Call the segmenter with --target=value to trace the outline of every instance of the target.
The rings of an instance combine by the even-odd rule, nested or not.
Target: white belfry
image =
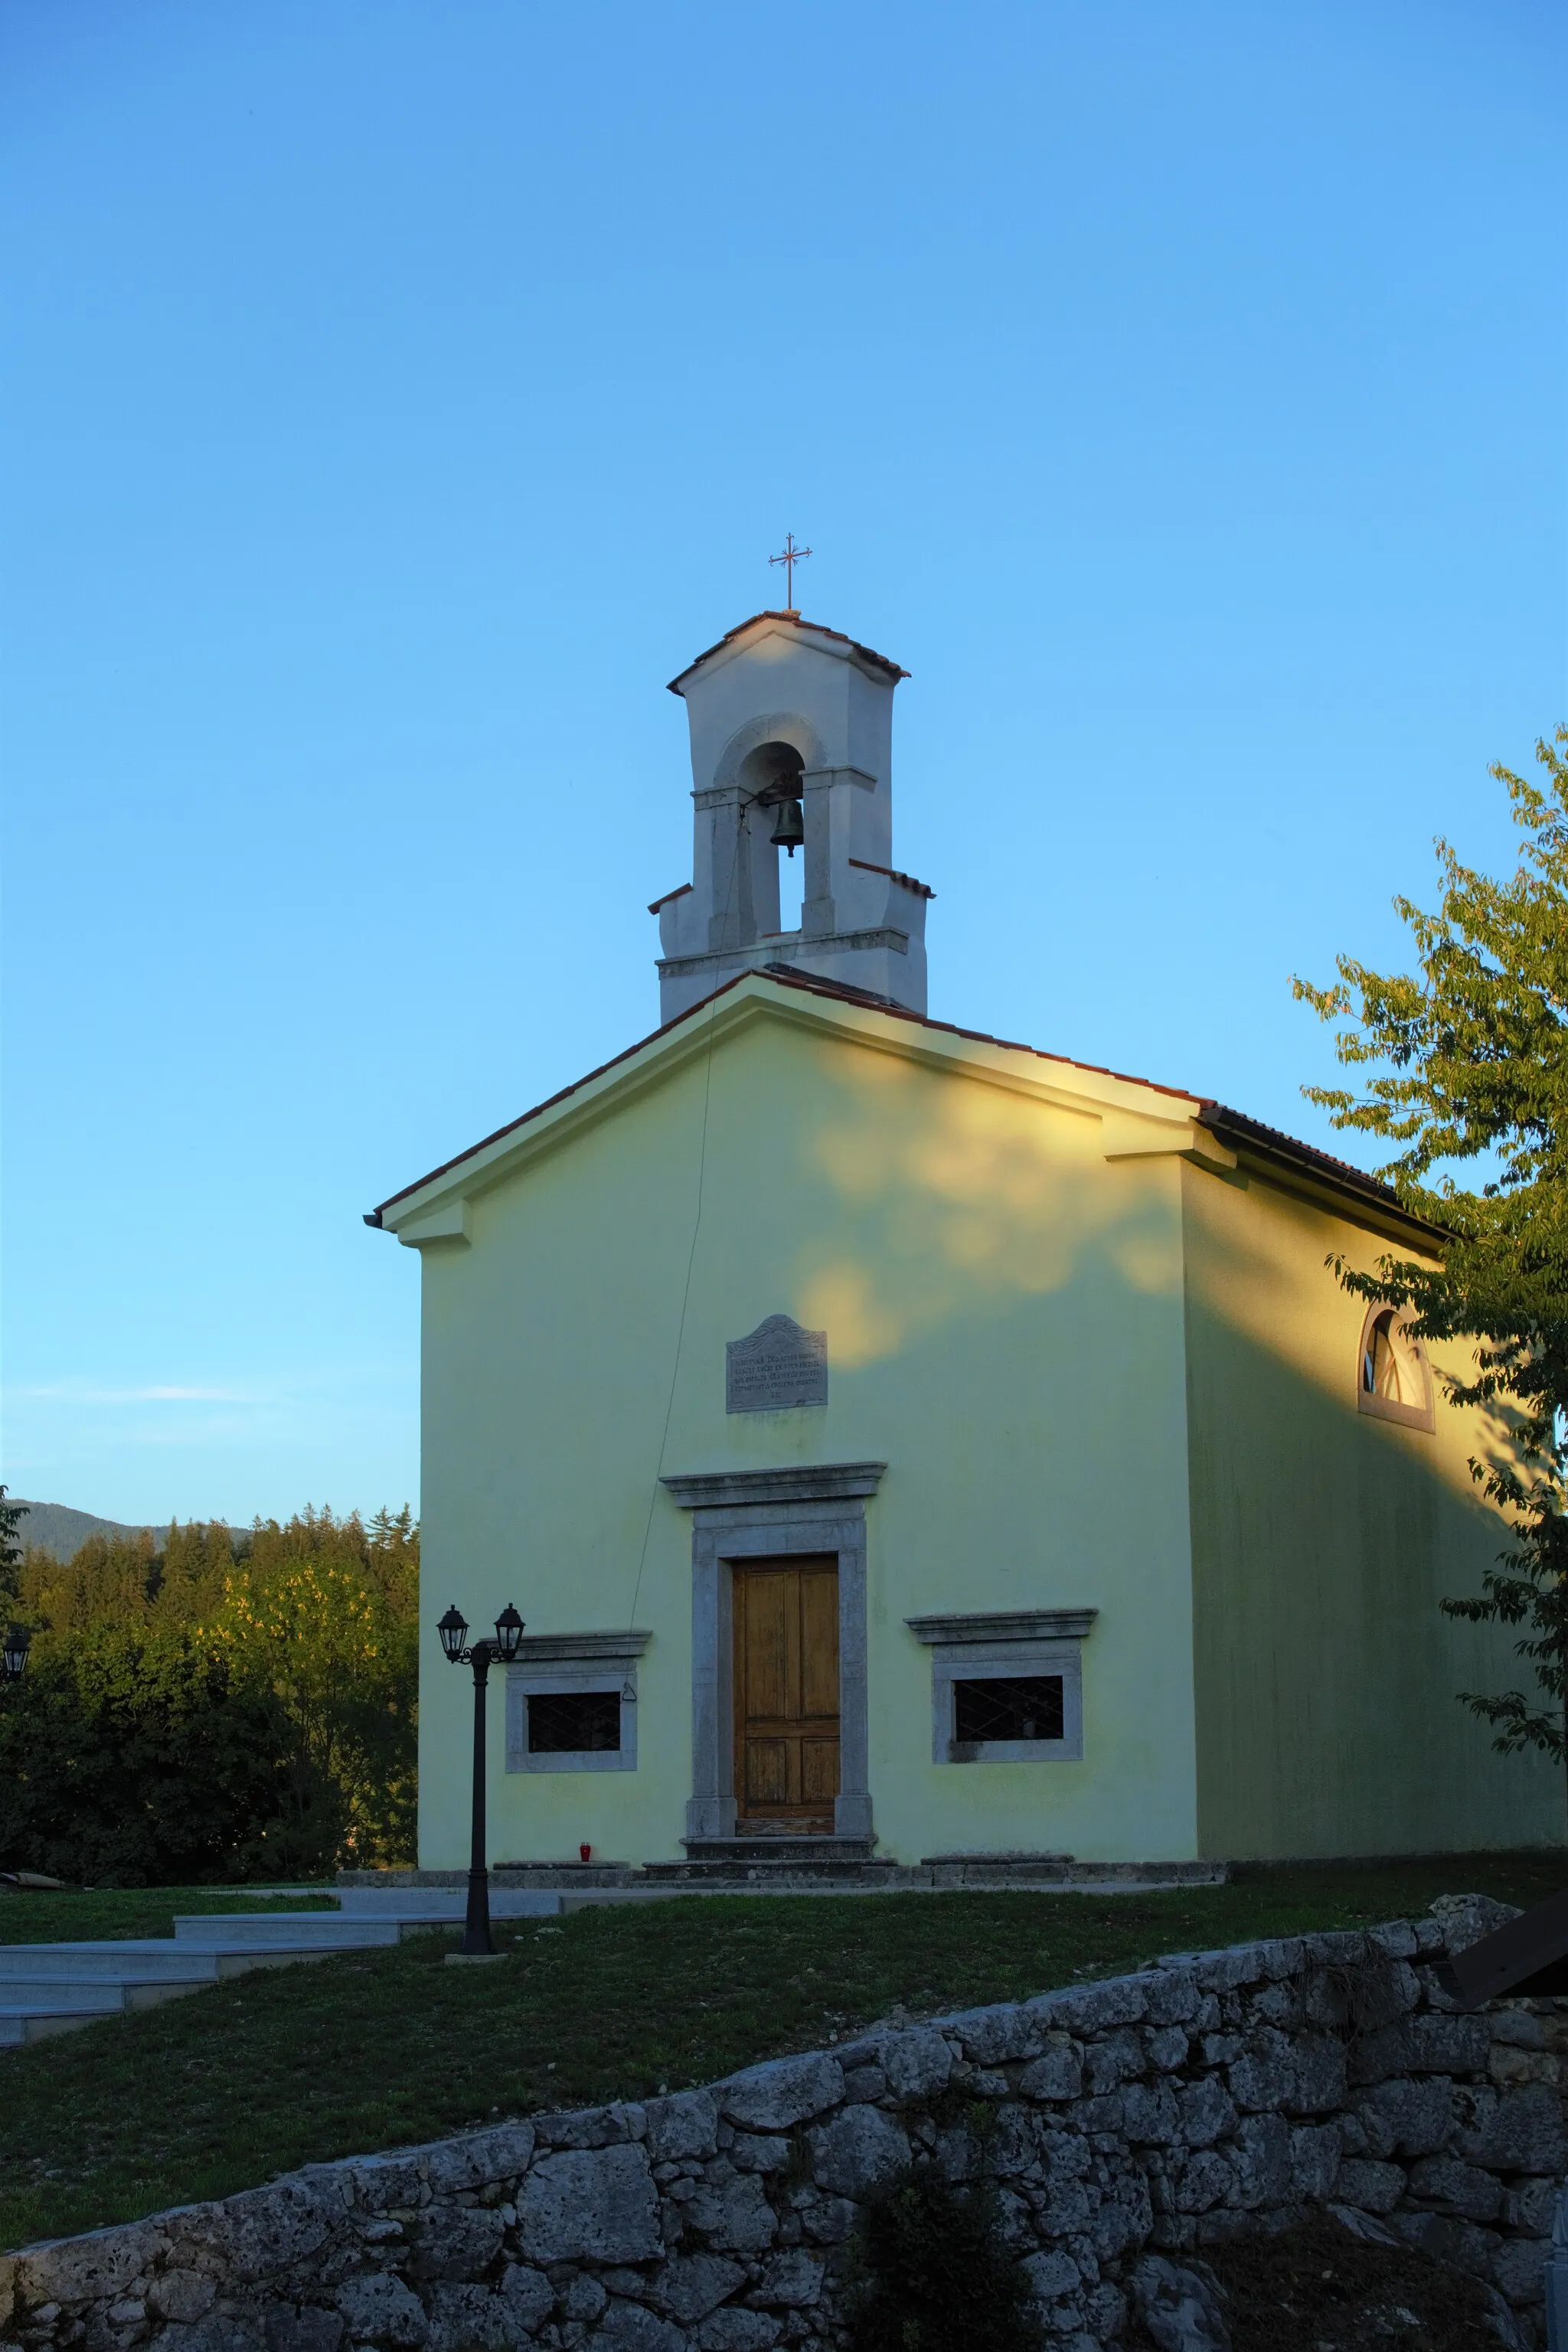
[[[782,964],[923,1014],[926,1008],[925,910],[932,891],[892,866],[890,767],[893,691],[904,670],[843,635],[784,613],[763,613],[731,632],[670,684],[688,705],[696,827],[692,881],[653,904],[660,921],[661,1018],[668,1023],[744,970]],[[778,861],[799,810],[804,823],[805,890],[800,930],[781,932]]]

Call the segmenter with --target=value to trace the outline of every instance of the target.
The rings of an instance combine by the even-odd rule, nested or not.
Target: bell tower
[[[891,727],[893,691],[906,671],[847,636],[784,611],[761,614],[731,631],[670,683],[689,709],[695,818],[692,880],[659,900],[661,1020],[673,1019],[742,971],[781,963],[919,1013],[926,1011],[925,911],[931,890],[891,866]],[[805,862],[801,928],[781,932],[778,859],[799,847]]]

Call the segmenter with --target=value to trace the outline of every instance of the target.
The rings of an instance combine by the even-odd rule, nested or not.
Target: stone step
[[[0,1945],[0,1972],[8,1979],[56,1980],[63,1978],[202,1983],[217,1981],[220,1956],[216,1950],[180,1946],[174,1938],[107,1940],[78,1943]]]
[[[125,2005],[122,1989],[110,1986],[94,1988],[90,1998],[54,2000],[52,1995],[24,2002],[0,2002],[0,2048],[19,2046],[98,2021],[105,2017],[123,2013]]]
[[[175,1938],[179,1944],[241,1951],[348,1949],[395,1944],[399,1940],[400,1922],[378,1918],[345,1918],[335,1914],[283,1915],[178,1915],[174,1921]]]
[[[467,1887],[395,1888],[379,1889],[346,1886],[340,1895],[342,1919],[392,1921],[401,1925],[461,1923],[467,1912]],[[561,1893],[552,1890],[499,1887],[492,1885],[489,1893],[489,1911],[492,1920],[555,1916],[560,1911]]]

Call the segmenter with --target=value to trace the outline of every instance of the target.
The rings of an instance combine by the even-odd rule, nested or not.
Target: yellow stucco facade
[[[1108,1863],[1519,1845],[1560,1835],[1557,1779],[1530,1759],[1500,1759],[1452,1694],[1513,1679],[1507,1639],[1441,1618],[1439,1595],[1473,1589],[1500,1537],[1466,1469],[1480,1433],[1439,1401],[1429,1433],[1358,1410],[1360,1307],[1324,1265],[1332,1250],[1370,1265],[1394,1228],[1369,1196],[1215,1129],[1194,1099],[850,1001],[830,989],[752,972],[584,1085],[383,1207],[381,1222],[422,1253],[425,1635],[421,1675],[420,1862],[448,1869],[467,1863],[471,1682],[442,1655],[434,1622],[451,1600],[478,1630],[514,1599],[531,1639],[637,1632],[634,1769],[510,1770],[499,1675],[490,1709],[491,1860],[679,1860],[706,1736],[726,1770],[724,1706],[700,1728],[704,1635],[693,1513],[665,1480],[812,1483],[825,1465],[878,1465],[863,1514],[864,1793],[878,1852],[906,1863],[950,1853],[1059,1853]],[[933,1732],[933,1648],[907,1620],[1092,1611],[1081,1641],[1082,1756],[950,1761]],[[827,1335],[827,1402],[772,1412],[726,1411],[725,1347],[777,1313]],[[709,1542],[722,1574],[726,1518]]]

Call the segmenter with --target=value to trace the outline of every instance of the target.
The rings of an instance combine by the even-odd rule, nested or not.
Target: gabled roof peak
[[[681,696],[685,682],[704,664],[763,623],[776,624],[847,646],[854,653],[879,668],[895,682],[910,675],[897,663],[837,630],[805,620],[797,610],[760,612],[729,631],[718,641],[697,656],[669,685],[668,690]]]

